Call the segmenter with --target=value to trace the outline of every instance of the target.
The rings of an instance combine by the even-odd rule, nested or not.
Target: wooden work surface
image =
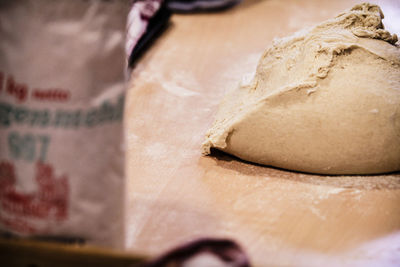
[[[237,85],[243,75],[254,71],[257,61],[264,49],[272,43],[273,38],[285,36],[298,30],[332,17],[360,1],[340,1],[320,0],[288,1],[280,0],[253,1],[249,0],[228,11],[208,14],[173,15],[170,26],[141,59],[134,70],[128,95],[126,113],[128,196],[128,219],[127,246],[130,251],[152,256],[186,241],[205,236],[234,238],[245,248],[254,264],[260,266],[285,266],[352,265],[370,263],[400,265],[400,174],[376,176],[322,176],[303,174],[250,164],[221,153],[206,157],[202,156],[200,147],[206,131],[211,125],[220,100],[226,91]],[[400,1],[374,1],[380,4],[386,16],[384,23],[390,31],[400,33]]]

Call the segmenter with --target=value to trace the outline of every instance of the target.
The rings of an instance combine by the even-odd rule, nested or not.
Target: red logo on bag
[[[35,232],[35,228],[23,219],[34,218],[48,220],[65,220],[68,215],[68,204],[69,186],[67,177],[65,175],[57,178],[54,175],[53,166],[39,162],[36,165],[35,180],[38,186],[37,192],[33,193],[22,193],[17,191],[15,187],[16,183],[15,169],[13,164],[9,162],[4,161],[0,163],[0,209],[8,215],[13,215],[14,219],[0,217],[0,222],[6,225],[15,231],[26,233],[30,233]]]

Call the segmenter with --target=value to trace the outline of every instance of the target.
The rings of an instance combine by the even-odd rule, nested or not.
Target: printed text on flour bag
[[[26,234],[33,234],[42,231],[46,229],[39,229],[29,221],[33,219],[51,220],[61,221],[67,219],[69,186],[67,176],[56,177],[52,165],[46,162],[47,154],[50,141],[50,137],[46,135],[35,135],[28,133],[22,133],[15,131],[10,131],[6,137],[7,149],[10,160],[0,159],[0,223],[12,230],[19,233]],[[5,95],[9,97],[14,98],[17,103],[23,103],[27,101],[29,96],[38,101],[67,101],[69,98],[69,91],[57,89],[42,89],[36,88],[30,91],[26,84],[17,82],[11,74],[7,76],[2,72],[0,72],[0,95]],[[23,178],[33,179],[37,187],[37,191],[27,193],[18,191],[16,187],[18,176],[14,162],[22,161],[26,164],[34,165],[34,172],[31,177],[25,177]],[[17,123],[29,117],[28,109],[21,107],[14,107],[5,103],[0,103],[0,113],[1,129],[11,125],[11,115]],[[30,126],[43,125],[43,121],[47,118],[46,114],[39,112],[30,116]]]
[[[43,134],[36,134],[13,130],[12,126],[26,126],[30,129],[50,129],[77,130],[84,127],[90,128],[112,122],[122,120],[124,97],[120,96],[115,103],[105,101],[95,108],[73,110],[42,108],[29,108],[23,103],[38,102],[50,104],[70,102],[71,95],[70,90],[57,88],[31,88],[23,82],[18,81],[12,76],[0,71],[0,138],[6,138],[6,140],[0,140],[0,144],[6,144],[7,158],[0,158],[0,224],[18,233],[25,234],[35,234],[46,233],[49,224],[41,224],[40,221],[53,222],[57,223],[68,219],[68,203],[70,190],[68,174],[60,174],[51,163],[51,159],[48,159],[48,152],[51,145],[51,135]],[[32,179],[38,189],[33,192],[23,192],[17,188],[18,179]],[[18,177],[17,162],[19,167],[23,164],[30,165],[34,170],[30,177]],[[2,102],[3,97],[12,101]]]

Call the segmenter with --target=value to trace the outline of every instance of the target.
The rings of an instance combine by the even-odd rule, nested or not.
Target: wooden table
[[[335,16],[359,1],[303,0],[277,0],[265,1],[249,0],[234,8],[223,12],[207,14],[174,15],[170,26],[138,63],[133,73],[127,101],[126,117],[128,196],[128,219],[127,246],[130,251],[151,256],[186,241],[205,236],[228,237],[237,240],[247,251],[254,264],[261,266],[347,266],[363,265],[367,263],[400,265],[400,174],[373,176],[322,176],[303,174],[250,164],[221,153],[206,157],[202,156],[200,147],[206,131],[211,125],[220,100],[226,91],[236,86],[244,74],[253,72],[263,50],[272,43],[273,38],[285,36],[302,28]],[[390,31],[400,33],[400,1],[373,1],[380,4],[386,16],[384,23]]]

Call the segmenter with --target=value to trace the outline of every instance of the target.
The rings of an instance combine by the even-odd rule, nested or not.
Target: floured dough
[[[203,144],[203,154],[210,154],[210,148],[215,148],[252,162],[305,172],[328,174],[367,174],[391,172],[400,170],[400,48],[396,46],[397,36],[385,30],[382,23],[383,14],[378,6],[370,4],[361,4],[355,6],[350,10],[309,30],[300,32],[292,36],[275,41],[272,47],[265,51],[259,62],[256,74],[250,85],[241,86],[227,95],[221,103],[216,119]]]

